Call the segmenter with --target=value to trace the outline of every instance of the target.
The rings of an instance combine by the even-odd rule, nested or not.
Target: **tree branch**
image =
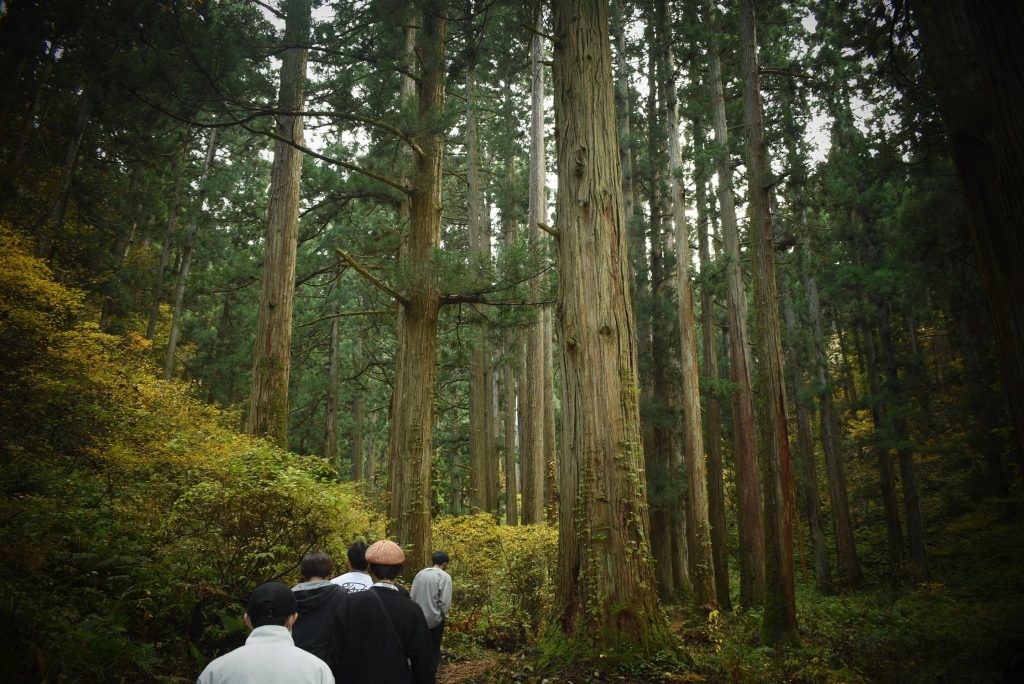
[[[561,239],[560,238],[560,233],[557,229],[546,224],[542,222],[538,222],[537,225],[539,228],[553,237],[557,240]]]
[[[243,128],[253,133],[263,135],[292,146],[308,155],[321,160],[361,174],[390,186],[409,196],[413,190],[406,184],[394,179],[345,161],[318,153],[309,148],[270,131],[262,131],[251,127],[245,124],[241,124]]]
[[[301,324],[295,327],[305,327],[322,321],[335,319],[336,318],[356,316],[390,315],[394,315],[397,311],[393,309],[377,310],[353,311],[341,312],[327,315]]]
[[[385,283],[374,276],[363,266],[345,251],[336,247],[335,250],[337,254],[361,275],[374,286],[390,295],[403,304],[408,305],[409,301],[405,296],[393,289]]]

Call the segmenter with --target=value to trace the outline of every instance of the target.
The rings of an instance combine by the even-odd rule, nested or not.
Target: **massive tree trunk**
[[[706,462],[701,414],[697,342],[697,329],[690,273],[692,266],[688,229],[685,214],[682,159],[680,145],[678,105],[674,80],[674,59],[670,47],[666,56],[667,83],[663,80],[668,115],[669,149],[669,165],[671,181],[672,217],[675,232],[676,262],[676,277],[680,334],[680,360],[681,380],[680,397],[687,478],[686,519],[688,535],[692,540],[688,556],[688,574],[695,604],[709,610],[718,607],[714,577],[714,561],[711,544]],[[667,35],[669,21],[663,9],[659,14]]]
[[[716,390],[706,391],[705,446],[707,458],[707,483],[710,531],[716,595],[720,608],[727,610],[732,609],[728,576],[728,540],[721,445],[722,429],[720,401]],[[701,293],[703,366],[702,371],[705,378],[713,383],[719,378],[717,345],[715,339],[716,319],[715,315],[714,286],[711,281],[710,232],[714,230],[709,218],[708,198],[706,188],[710,176],[704,160],[705,134],[702,121],[696,120],[694,126],[695,174],[698,242],[701,274],[703,281]]]
[[[164,240],[161,246],[160,262],[156,274],[156,280],[154,285],[145,339],[152,341],[155,337],[157,324],[159,320],[160,304],[163,296],[164,284],[170,262],[170,255],[181,204],[181,197],[184,183],[185,173],[184,168],[181,168],[176,178],[168,209],[168,216]],[[188,143],[182,155],[183,162],[187,160],[188,150]]]
[[[288,142],[303,144],[303,117],[298,115],[278,115],[275,133],[283,140],[277,140],[272,168],[265,251],[246,430],[249,434],[266,436],[283,448],[288,448],[288,389],[291,359],[292,316],[294,297],[300,190],[303,153]],[[286,7],[286,47],[282,57],[279,108],[287,113],[304,110],[306,70],[311,17],[311,0],[288,0]]]
[[[636,659],[663,649],[671,642],[655,593],[640,442],[635,329],[629,292],[627,251],[614,112],[606,3],[601,0],[561,0],[553,4],[555,46],[554,79],[558,173],[559,284],[558,309],[564,412],[560,482],[561,492],[558,577],[556,603],[561,609],[550,646],[560,652],[595,660],[600,652],[616,659]]]
[[[409,230],[403,245],[402,261],[408,275],[404,298],[399,304],[395,377],[391,405],[391,419],[388,448],[389,487],[391,492],[388,511],[390,536],[407,549],[407,568],[428,566],[431,550],[430,505],[433,408],[436,363],[436,339],[439,305],[439,294],[435,277],[434,254],[440,243],[441,197],[441,162],[443,154],[443,134],[434,121],[444,107],[446,37],[447,27],[441,6],[431,0],[426,0],[421,4],[422,18],[416,40],[420,71],[416,86],[418,119],[423,124],[414,139],[422,152],[414,159],[409,211]]]
[[[757,333],[759,390],[758,453],[761,464],[764,496],[766,567],[766,596],[762,630],[769,643],[789,643],[797,640],[797,632],[792,541],[793,483],[785,400],[785,387],[775,272],[774,243],[769,207],[769,173],[759,81],[755,17],[752,0],[742,0],[740,25],[744,82],[744,117],[746,133],[750,234],[752,249]]]
[[[760,475],[755,450],[753,397],[747,325],[747,301],[742,279],[741,258],[735,209],[721,64],[716,45],[712,39],[708,44],[709,78],[715,135],[719,201],[723,247],[725,252],[729,341],[730,379],[737,386],[732,402],[738,512],[740,571],[740,605],[749,606],[762,603],[765,589],[765,543],[760,490]]]
[[[986,291],[1003,369],[1002,385],[1009,399],[1020,453],[1024,455],[1024,296],[1024,196],[1024,124],[1020,104],[1024,97],[1024,14],[1016,2],[979,2],[972,0],[946,0],[939,2],[911,2],[920,29],[925,68],[938,95],[939,108],[950,131],[954,160],[964,185],[980,275]]]
[[[173,379],[176,363],[176,352],[184,306],[184,297],[191,264],[193,248],[198,229],[198,214],[202,209],[206,193],[205,181],[215,157],[217,130],[211,129],[203,168],[199,181],[199,197],[191,220],[190,227],[181,252],[175,291],[174,304],[167,348],[165,354],[163,376],[165,380]]]
[[[537,320],[528,327],[525,334],[525,395],[520,395],[523,422],[522,431],[524,439],[521,443],[521,461],[523,481],[522,502],[522,520],[523,524],[542,523],[544,519],[545,449],[544,440],[544,357],[542,316],[538,314]],[[534,34],[531,45],[531,116],[529,206],[529,234],[536,245],[543,239],[539,224],[545,222],[546,204],[544,183],[545,165],[543,119],[544,69],[540,35]],[[534,278],[529,286],[534,295],[539,294],[539,278]]]

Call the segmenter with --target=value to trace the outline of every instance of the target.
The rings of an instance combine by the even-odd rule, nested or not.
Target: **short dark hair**
[[[300,562],[300,572],[303,579],[308,580],[313,577],[329,578],[333,573],[333,562],[330,556],[324,552],[318,552],[306,553]]]
[[[364,541],[358,540],[349,546],[347,553],[348,560],[353,569],[363,571],[367,571],[367,563],[365,559],[365,553],[368,547]]]
[[[401,574],[403,567],[402,565],[382,565],[374,563],[370,563],[369,566],[370,572],[379,579],[392,580],[396,578]]]
[[[442,551],[435,551],[432,555],[432,563],[435,565],[441,565],[449,562],[449,556],[446,552]]]

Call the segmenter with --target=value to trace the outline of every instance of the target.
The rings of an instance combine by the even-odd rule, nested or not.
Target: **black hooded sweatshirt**
[[[300,583],[293,588],[299,616],[293,627],[292,634],[295,645],[309,652],[322,660],[329,666],[337,681],[340,681],[336,663],[329,646],[332,642],[339,609],[346,599],[347,593],[343,588],[328,581]]]

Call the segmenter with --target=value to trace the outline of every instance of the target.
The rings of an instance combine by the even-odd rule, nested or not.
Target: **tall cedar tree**
[[[797,634],[792,539],[793,491],[792,470],[786,413],[785,388],[774,259],[775,252],[769,202],[769,172],[758,70],[756,27],[753,0],[742,0],[740,23],[744,88],[744,118],[746,134],[750,231],[752,250],[757,327],[758,369],[760,395],[758,423],[758,452],[762,466],[764,501],[766,586],[763,635],[770,644],[796,642]]]
[[[437,333],[440,299],[435,274],[435,251],[440,245],[442,159],[444,134],[438,120],[444,107],[447,30],[443,9],[437,1],[426,0],[418,4],[421,16],[420,30],[416,31],[416,51],[420,70],[415,84],[417,116],[420,122],[414,140],[419,149],[414,158],[410,191],[408,236],[403,240],[401,257],[409,273],[406,292],[399,302],[395,375],[391,404],[391,419],[388,448],[388,468],[391,493],[388,510],[390,536],[409,550],[408,567],[426,567],[431,550],[430,506],[433,406],[437,353]]]
[[[267,219],[266,242],[246,428],[247,432],[254,435],[265,435],[281,447],[287,448],[289,407],[288,390],[291,356],[292,326],[298,234],[300,187],[303,153],[292,144],[303,145],[303,116],[280,113],[277,117],[275,150]],[[282,56],[279,108],[282,112],[299,112],[304,109],[306,70],[311,19],[311,0],[288,0],[286,6],[285,49]]]
[[[587,659],[601,652],[628,659],[664,649],[671,643],[655,593],[640,441],[635,328],[629,293],[627,252],[613,95],[607,7],[603,0],[562,0],[553,3],[555,50],[553,73],[558,168],[557,225],[559,232],[559,321],[564,415],[560,479],[561,495],[557,600],[559,615],[549,647]]]

